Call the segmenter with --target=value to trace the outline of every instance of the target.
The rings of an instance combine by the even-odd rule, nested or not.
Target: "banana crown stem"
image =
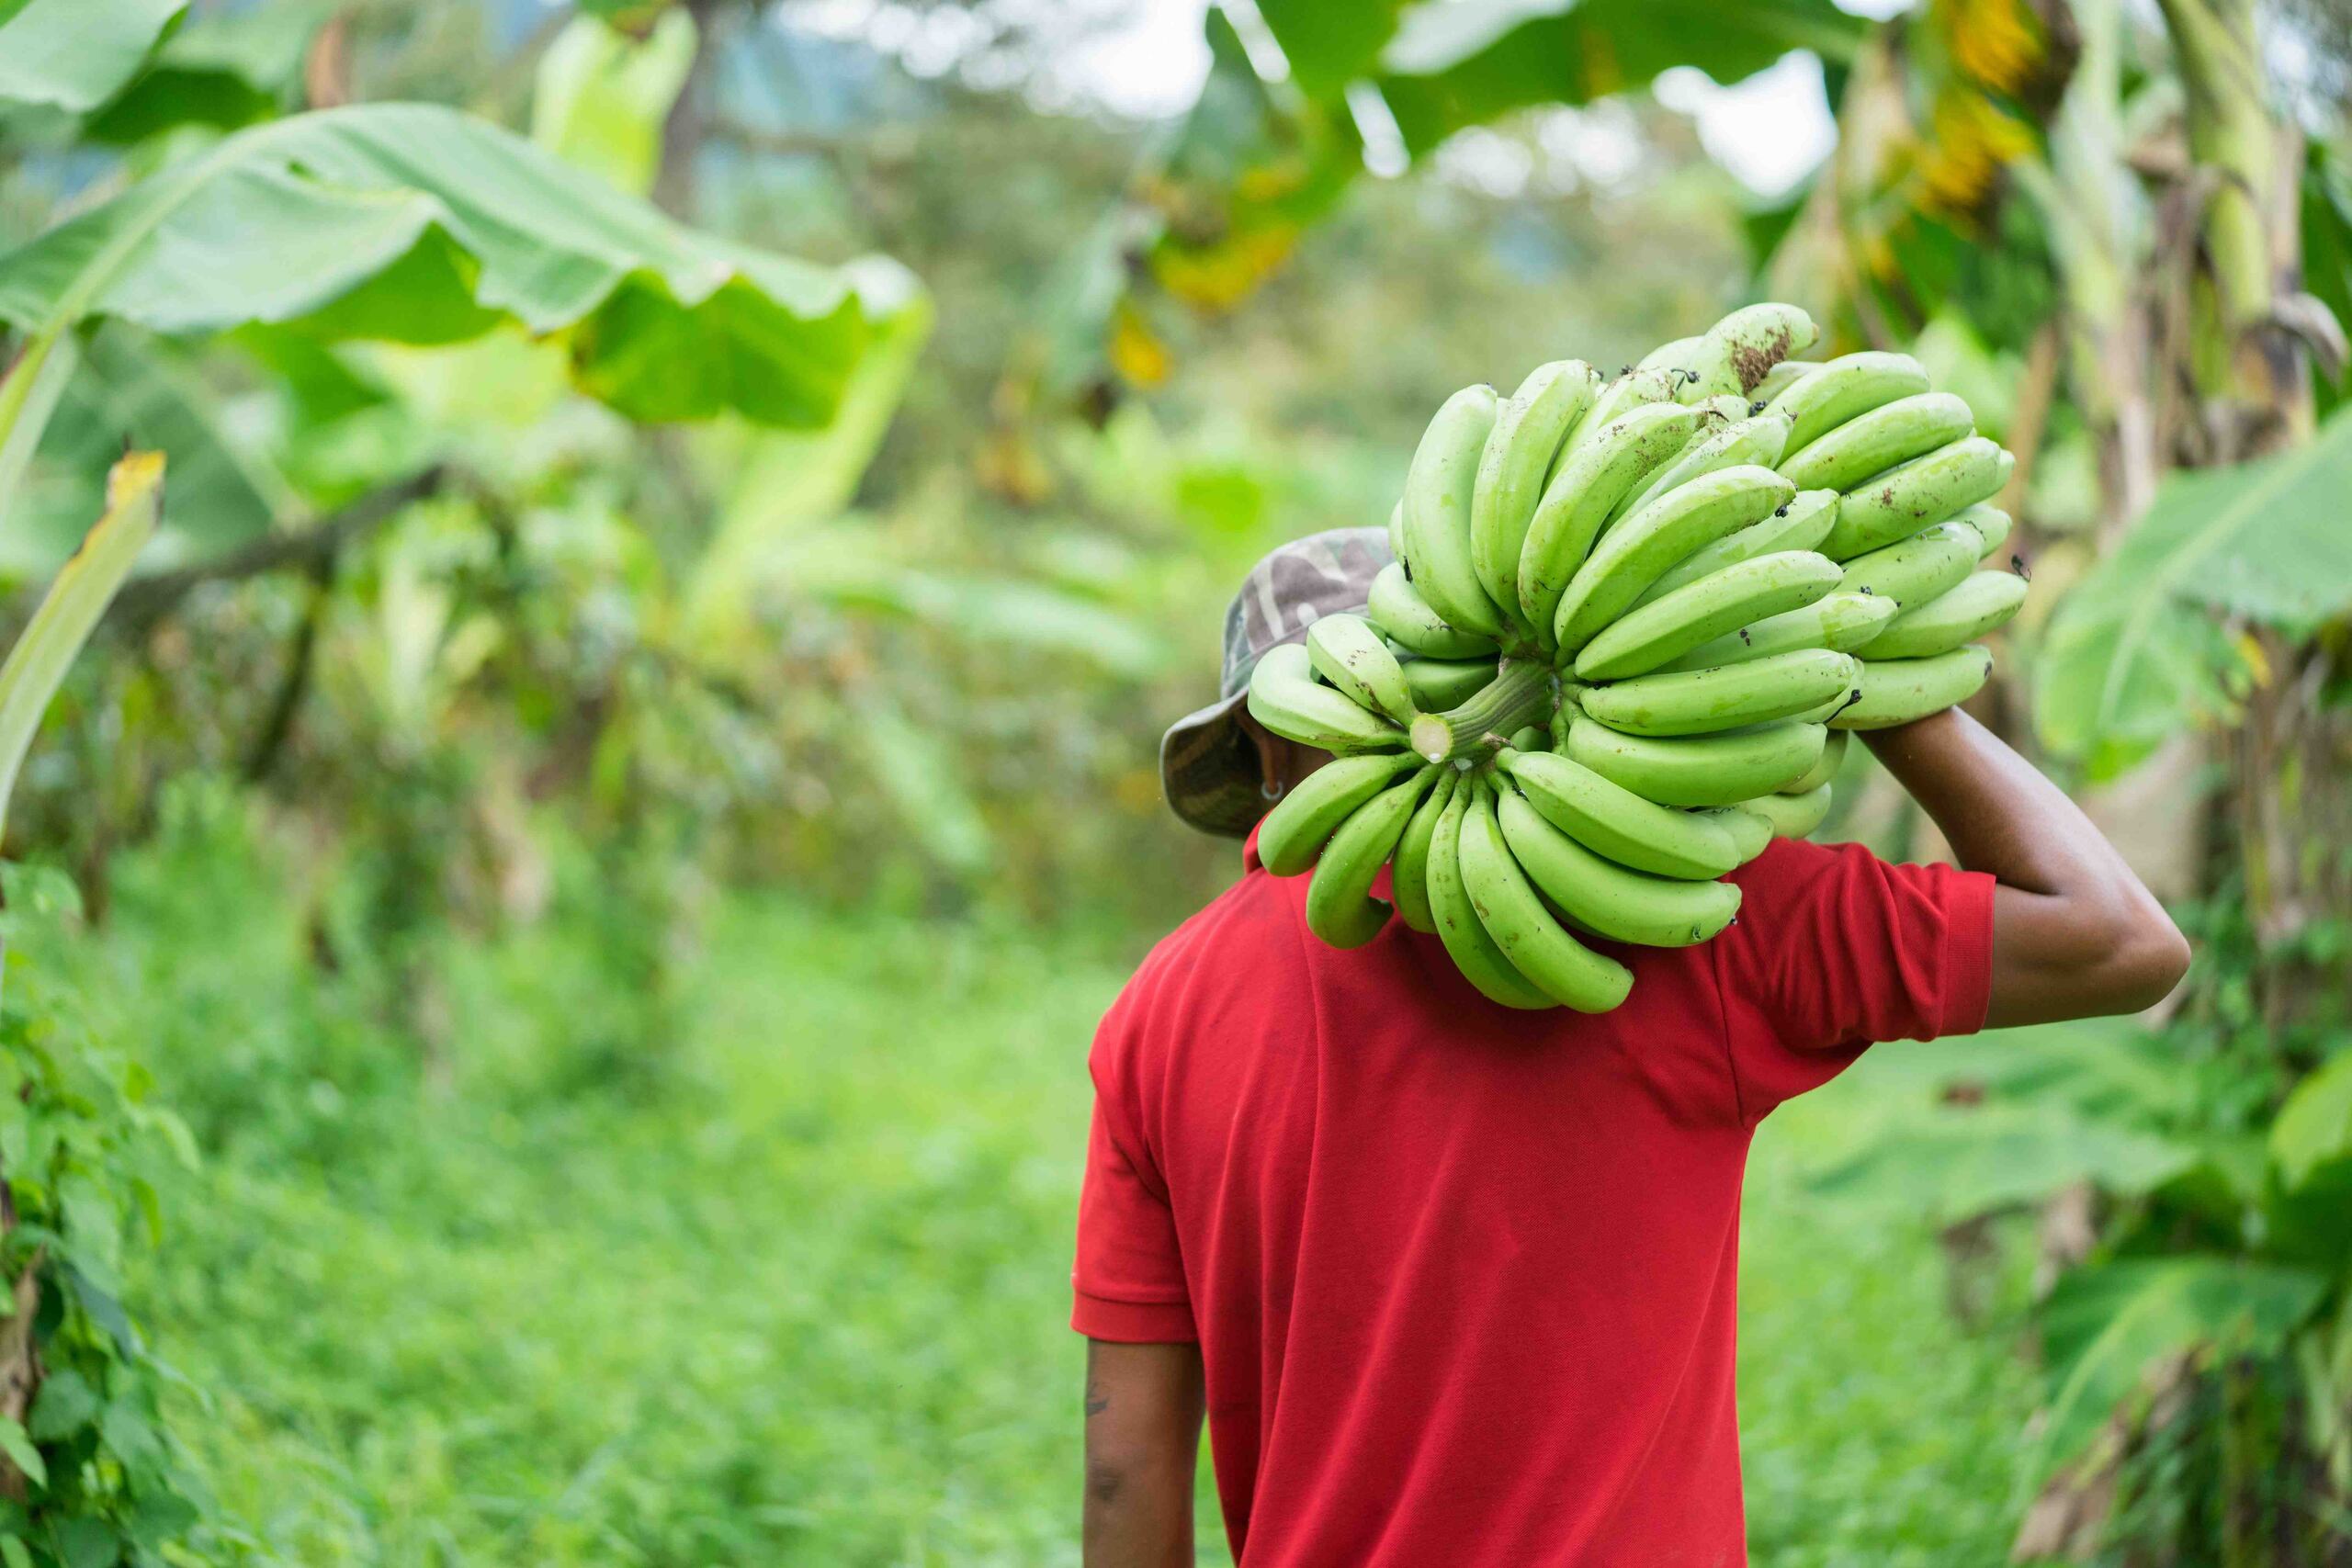
[[[1556,695],[1555,673],[1540,659],[1506,660],[1493,682],[1456,707],[1441,714],[1422,714],[1415,719],[1409,734],[1413,750],[1430,763],[1442,763],[1467,756],[1490,754],[1521,728],[1547,718]]]

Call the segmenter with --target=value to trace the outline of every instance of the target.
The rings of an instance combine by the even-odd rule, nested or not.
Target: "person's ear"
[[[1270,801],[1279,799],[1286,791],[1291,783],[1292,750],[1290,742],[1264,728],[1245,710],[1240,716],[1239,728],[1248,738],[1256,756],[1263,796]]]
[[[1329,754],[1271,733],[1244,710],[1240,717],[1240,727],[1256,750],[1263,796],[1270,802],[1278,800],[1291,788],[1329,759]]]

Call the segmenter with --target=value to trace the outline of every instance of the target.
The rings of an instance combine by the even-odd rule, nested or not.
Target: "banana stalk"
[[[1411,750],[1430,763],[1442,763],[1476,753],[1485,755],[1500,749],[1511,735],[1527,726],[1546,721],[1556,695],[1556,677],[1544,661],[1537,659],[1506,660],[1493,682],[1461,705],[1441,714],[1423,714],[1415,719],[1410,729]]]

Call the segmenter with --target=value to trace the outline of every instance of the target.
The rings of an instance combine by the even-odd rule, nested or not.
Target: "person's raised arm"
[[[1996,880],[1989,1028],[2136,1011],[2159,1002],[2184,976],[2190,958],[2188,945],[2160,904],[2075,804],[2025,760],[1972,718],[1955,708],[1894,729],[1861,732],[1865,742],[1940,829],[1962,868],[1992,874]]]
[[[1085,1394],[1083,1568],[1189,1568],[1193,1559],[1193,1489],[1204,1410],[1203,1366],[1197,1344],[1128,1344],[1089,1339]]]

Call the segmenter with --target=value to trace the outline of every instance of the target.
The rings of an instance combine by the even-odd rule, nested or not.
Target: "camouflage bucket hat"
[[[1385,528],[1359,527],[1327,531],[1287,543],[1268,553],[1250,572],[1226,614],[1219,701],[1177,721],[1162,737],[1160,762],[1164,795],[1183,821],[1209,832],[1241,838],[1268,808],[1256,750],[1239,722],[1250,672],[1268,649],[1303,638],[1308,626],[1324,615],[1361,612],[1367,605],[1372,581],[1393,558]]]

